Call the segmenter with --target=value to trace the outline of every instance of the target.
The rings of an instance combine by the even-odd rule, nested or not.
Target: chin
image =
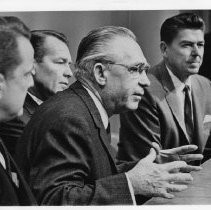
[[[19,110],[17,114],[17,116],[19,116],[23,115],[23,108]]]
[[[130,111],[134,111],[138,109],[138,104],[140,103],[136,102],[134,102],[130,104],[127,106],[128,111],[129,110]]]

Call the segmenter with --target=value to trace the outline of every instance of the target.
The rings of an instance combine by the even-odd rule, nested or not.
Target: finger
[[[170,174],[166,176],[165,180],[169,182],[173,182],[184,183],[192,182],[193,180],[193,178],[190,173],[176,173],[174,174]]]
[[[203,159],[203,155],[201,154],[187,154],[185,155],[179,155],[180,160],[182,160],[186,162],[194,161],[198,160],[202,160]]]
[[[154,142],[152,142],[152,146],[155,150],[157,154],[158,155],[160,151],[160,147],[158,143]]]
[[[203,168],[200,166],[194,166],[188,165],[185,167],[180,169],[180,171],[184,173],[188,173],[194,171],[199,171]]]
[[[177,184],[168,184],[167,187],[167,192],[179,192],[183,191],[187,189],[187,185]]]
[[[163,191],[163,192],[157,195],[156,197],[161,197],[169,199],[171,199],[175,197],[174,195],[167,192],[168,191]]]
[[[178,154],[179,155],[188,153],[194,151],[198,148],[196,145],[185,145],[183,146],[177,147],[172,149],[164,150],[166,153]]]
[[[144,162],[154,162],[154,161],[156,158],[156,152],[154,148],[151,148],[149,153],[146,157],[139,161],[143,163]]]
[[[167,170],[169,172],[173,171],[178,170],[181,168],[185,168],[187,165],[187,163],[183,161],[172,161],[174,162],[164,163],[166,164],[162,164],[158,165],[164,170]]]

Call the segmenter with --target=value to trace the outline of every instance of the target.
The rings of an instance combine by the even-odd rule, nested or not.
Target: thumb
[[[151,148],[149,153],[146,157],[141,160],[143,161],[150,162],[154,162],[154,161],[156,158],[156,152],[154,148]]]

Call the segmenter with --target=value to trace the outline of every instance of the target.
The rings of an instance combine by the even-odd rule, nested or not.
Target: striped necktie
[[[190,96],[189,90],[190,92],[190,87],[187,85],[185,85],[184,90],[185,97],[184,106],[184,119],[187,133],[189,137],[190,143],[191,141],[193,136],[194,126],[193,120],[192,117],[193,114],[192,110],[192,106]]]

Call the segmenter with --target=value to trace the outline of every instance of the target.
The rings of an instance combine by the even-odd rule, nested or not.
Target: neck
[[[8,121],[18,116],[17,115],[17,114],[12,115],[8,115],[6,110],[0,109],[0,122],[3,122]]]
[[[32,94],[38,98],[43,101],[46,101],[49,97],[53,95],[50,91],[45,88],[41,83],[35,82],[33,83],[35,83],[33,87],[31,87],[28,91]]]
[[[114,114],[111,112],[111,108],[108,105],[108,100],[109,102],[108,96],[107,98],[105,93],[104,95],[103,89],[98,86],[100,85],[94,85],[93,82],[92,82],[85,78],[82,78],[78,79],[83,85],[91,91],[92,91],[92,92],[99,100],[106,111],[109,118],[110,117]]]
[[[166,63],[166,65],[171,72],[183,83],[187,83],[186,82],[188,79],[190,75],[181,74],[181,72],[179,72],[176,70],[174,70],[174,68],[170,66],[170,65]]]

